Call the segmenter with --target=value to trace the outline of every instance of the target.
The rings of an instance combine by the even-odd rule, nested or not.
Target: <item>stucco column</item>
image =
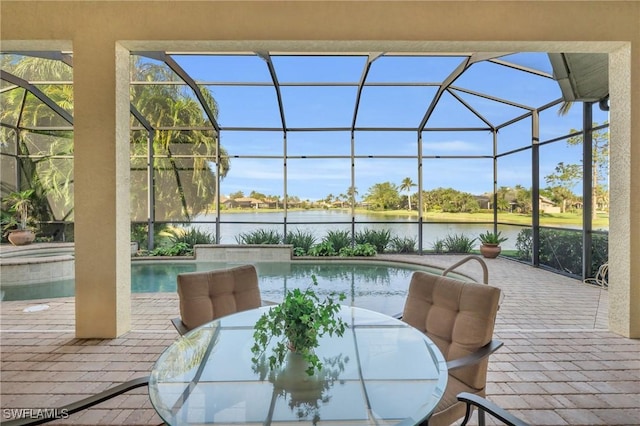
[[[128,125],[129,114],[128,73],[128,52],[122,48],[118,48],[114,42],[96,35],[92,37],[87,35],[74,40],[74,147],[75,247],[75,274],[76,336],[80,338],[114,338],[130,330],[130,287],[129,162]]]
[[[626,46],[610,54],[609,68],[611,125],[610,132],[610,206],[609,261],[609,330],[627,337],[640,338],[640,119],[640,45],[634,43]]]

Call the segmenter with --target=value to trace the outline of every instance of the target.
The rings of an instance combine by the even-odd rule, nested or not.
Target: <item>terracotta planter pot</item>
[[[9,232],[8,239],[10,243],[16,246],[26,245],[32,243],[35,239],[35,233],[30,230],[13,230]]]
[[[499,245],[495,244],[482,244],[480,247],[480,251],[482,255],[486,258],[496,258],[501,252],[501,248]]]

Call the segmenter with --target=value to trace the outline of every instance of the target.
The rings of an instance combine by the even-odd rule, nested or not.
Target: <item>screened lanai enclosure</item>
[[[353,245],[367,231],[389,232],[385,252],[431,253],[451,251],[451,241],[469,240],[477,250],[479,233],[497,230],[506,238],[501,255],[582,278],[590,277],[607,261],[609,190],[607,54],[489,53],[376,53],[248,52],[199,54],[133,51],[130,58],[130,176],[132,240],[149,250],[162,246],[176,229],[207,236],[211,243],[236,245],[267,234],[282,243],[304,234],[320,244],[328,235],[345,234]],[[1,196],[33,188],[35,204],[33,219],[40,241],[73,241],[73,151],[74,147],[73,52],[1,52]],[[8,225],[8,211],[3,203],[3,225]]]

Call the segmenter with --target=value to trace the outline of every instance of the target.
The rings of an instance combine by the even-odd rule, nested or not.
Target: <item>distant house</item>
[[[480,209],[491,209],[492,207],[492,202],[493,198],[488,197],[490,196],[482,195],[473,195],[474,199],[476,200],[478,204]]]
[[[254,198],[246,197],[239,197],[241,198],[228,199],[224,204],[231,208],[258,208],[261,202],[261,201]]]
[[[257,208],[263,208],[274,209],[278,207],[279,207],[279,201],[275,199],[272,199],[266,198],[262,200],[256,200],[258,201]]]
[[[270,199],[266,198],[262,200],[250,197],[241,197],[239,198],[231,199],[227,199],[223,204],[230,208],[241,208],[264,209],[274,209],[282,206],[281,202],[276,199]]]
[[[540,212],[545,213],[561,213],[561,207],[556,205],[552,200],[543,196],[539,196],[539,206]],[[481,195],[475,195],[474,197],[479,205],[480,209],[493,209],[493,199],[491,195],[487,194]],[[514,198],[507,197],[507,200],[510,206],[510,211],[514,212],[520,211],[517,200]]]
[[[539,209],[541,213],[558,213],[562,212],[560,206],[558,206],[551,200],[545,197],[541,196],[539,198]]]
[[[287,203],[287,207],[290,208],[299,208],[302,206],[303,202],[299,200],[288,200]],[[281,204],[282,206],[282,203]]]

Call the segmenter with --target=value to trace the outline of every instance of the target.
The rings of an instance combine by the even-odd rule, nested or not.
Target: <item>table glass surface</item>
[[[218,319],[193,330],[178,339],[158,359],[152,371],[149,386],[150,398],[155,409],[168,425],[206,424],[227,425],[241,424],[280,425],[316,424],[321,425],[416,425],[429,416],[443,395],[447,381],[446,363],[438,348],[421,332],[401,321],[383,314],[359,308],[342,306],[339,314],[349,325],[343,336],[322,336],[316,352],[323,364],[322,370],[309,377],[299,354],[290,354],[281,369],[272,372],[252,362],[253,326],[267,307],[243,312]]]

